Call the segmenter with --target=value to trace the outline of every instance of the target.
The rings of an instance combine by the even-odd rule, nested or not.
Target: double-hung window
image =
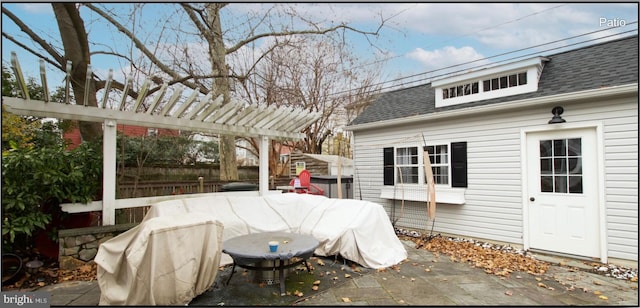
[[[419,184],[419,172],[420,166],[418,156],[418,147],[405,147],[403,148],[396,148],[396,183],[413,184]]]
[[[437,145],[427,146],[427,149],[434,178],[434,183],[448,185],[449,183],[449,150],[448,143],[444,145]]]

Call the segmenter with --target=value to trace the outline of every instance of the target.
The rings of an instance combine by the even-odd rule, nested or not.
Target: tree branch
[[[136,36],[117,21],[105,12],[91,3],[85,3],[85,6],[92,10],[112,24],[119,31],[132,40],[135,46],[148,57],[151,62],[159,68],[165,73],[171,76],[174,80],[185,78],[180,76],[177,72],[166,65],[161,61],[149,50],[146,47]],[[184,82],[183,84],[188,87],[194,89],[195,89],[199,86],[194,83],[188,82]]]
[[[63,70],[62,66],[58,63],[48,58],[34,50],[15,39],[15,38],[4,32],[2,32],[2,36],[6,38],[14,43],[20,47],[26,50],[32,54],[42,59],[57,68],[61,70]]]
[[[343,29],[348,30],[366,35],[377,35],[382,25],[374,32],[363,31],[352,27],[345,24],[342,24],[329,28],[318,30],[297,30],[280,32],[276,32],[264,33],[253,36],[243,40],[231,47],[227,48],[226,53],[227,54],[233,53],[245,45],[259,39],[269,37],[278,37],[294,35],[314,34],[319,35],[323,35],[330,32],[333,32],[339,29]]]
[[[52,56],[58,63],[56,67],[61,69],[65,66],[65,62],[63,56],[58,53],[52,46],[34,32],[16,16],[13,13],[3,6],[2,9],[2,13],[8,17],[24,32],[33,40]],[[28,48],[26,50],[34,54],[35,55],[40,56],[39,54]],[[22,46],[20,47],[25,46],[22,44],[18,44]]]

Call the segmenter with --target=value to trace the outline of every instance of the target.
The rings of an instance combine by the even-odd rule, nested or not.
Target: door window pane
[[[555,176],[554,179],[554,191],[557,193],[566,193],[567,191],[567,177],[563,176]]]
[[[540,170],[541,174],[545,175],[549,174],[553,174],[552,163],[552,159],[548,158],[546,158],[539,160],[541,161],[540,166],[541,166]]]
[[[570,193],[583,193],[582,161],[581,138],[574,138],[572,139],[540,140],[539,144],[540,158],[540,182],[541,192]]]
[[[579,157],[575,157],[577,158],[568,158],[569,165],[568,167],[569,169],[568,170],[570,174],[582,174],[581,162],[581,158]]]
[[[553,143],[553,148],[554,156],[566,156],[566,140],[554,140]]]
[[[551,176],[542,176],[541,179],[541,192],[553,192],[553,177]]]
[[[550,140],[542,140],[544,141],[540,141],[540,157],[542,158],[551,157],[552,155],[552,141]]]
[[[567,159],[565,158],[554,158],[554,174],[566,174],[567,172],[567,162],[566,164]]]
[[[573,138],[575,139],[568,139],[568,156],[581,156],[581,139],[577,138]]]
[[[582,186],[582,176],[570,176],[569,179],[569,193],[583,193]]]

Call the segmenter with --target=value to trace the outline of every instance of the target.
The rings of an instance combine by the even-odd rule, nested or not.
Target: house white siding
[[[383,148],[410,144],[421,148],[423,144],[422,133],[429,144],[467,141],[467,166],[468,186],[464,191],[465,204],[438,204],[433,232],[456,234],[462,236],[523,244],[523,217],[521,132],[522,128],[546,126],[551,116],[551,105],[537,106],[533,104],[529,108],[430,121],[368,129],[358,129],[354,130],[353,149],[355,173],[354,178],[354,196],[382,204],[398,227],[430,231],[433,223],[427,219],[425,202],[404,202],[404,210],[401,205],[402,190],[396,185],[397,200],[381,199],[380,194],[383,184]],[[562,117],[569,123],[577,125],[581,123],[600,124],[603,131],[604,175],[604,205],[607,251],[608,257],[638,261],[638,97],[583,102],[561,103],[565,111]],[[424,185],[404,185],[405,192],[412,189],[425,189]],[[436,193],[447,189],[436,185]]]

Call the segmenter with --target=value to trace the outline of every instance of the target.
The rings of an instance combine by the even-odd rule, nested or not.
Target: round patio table
[[[312,236],[303,234],[283,232],[261,232],[234,237],[223,242],[223,247],[222,252],[229,254],[233,260],[233,265],[231,274],[227,281],[227,286],[234,273],[237,266],[251,270],[264,271],[279,271],[279,275],[281,296],[285,294],[285,269],[304,263],[308,272],[310,270],[306,260],[312,256],[314,251],[319,246],[319,241]],[[277,252],[270,252],[268,242],[270,241],[279,241],[279,246]],[[274,261],[272,266],[259,266],[264,261]],[[288,262],[293,258],[299,258],[300,260],[293,262]]]

